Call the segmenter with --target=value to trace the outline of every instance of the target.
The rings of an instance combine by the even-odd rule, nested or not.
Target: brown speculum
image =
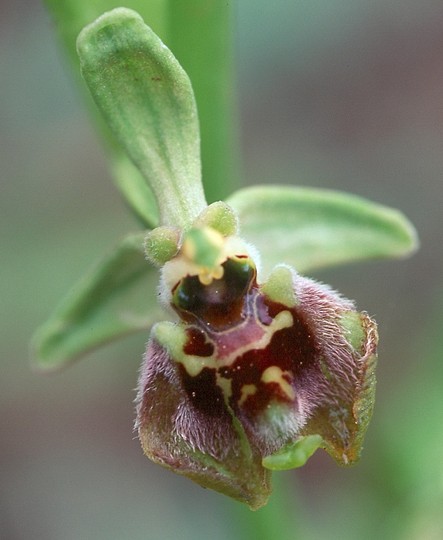
[[[289,405],[297,412],[297,388],[303,385],[303,379],[315,366],[318,355],[312,333],[304,316],[296,307],[289,307],[273,301],[263,293],[257,283],[255,266],[248,257],[230,258],[222,265],[224,270],[222,278],[214,280],[208,285],[201,284],[198,276],[187,276],[178,283],[173,291],[173,306],[182,320],[188,324],[186,331],[187,339],[182,352],[201,359],[203,368],[197,373],[187,370],[186,357],[179,367],[184,389],[194,406],[209,415],[220,414],[225,404],[244,422],[252,425],[272,405]]]

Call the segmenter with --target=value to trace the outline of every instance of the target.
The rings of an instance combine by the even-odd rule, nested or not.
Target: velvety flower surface
[[[341,464],[350,464],[359,457],[363,436],[372,411],[377,337],[375,323],[364,313],[357,312],[353,304],[327,287],[301,276],[288,266],[277,266],[264,283],[258,283],[253,251],[236,236],[223,237],[210,228],[190,230],[178,255],[163,266],[162,295],[179,317],[179,322],[159,323],[153,329],[142,366],[139,384],[137,426],[144,451],[152,460],[189,477],[201,484],[237,498],[256,508],[264,505],[270,492],[270,472],[267,465],[272,457],[289,453],[296,443],[312,435]]]

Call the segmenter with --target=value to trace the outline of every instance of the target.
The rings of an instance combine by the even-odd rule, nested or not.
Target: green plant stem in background
[[[294,479],[294,475],[285,475],[282,473],[273,475],[273,493],[267,505],[254,512],[252,512],[245,507],[236,504],[234,511],[236,515],[239,529],[239,533],[236,537],[242,540],[267,540],[271,539],[280,540],[296,540],[303,537],[304,526],[301,517],[301,512],[297,512],[301,505],[296,495],[296,483]]]
[[[203,182],[208,203],[226,198],[239,184],[239,143],[234,78],[232,42],[232,15],[231,11],[232,1],[212,0],[169,0],[169,18],[168,45],[191,79],[196,98],[200,122]]]

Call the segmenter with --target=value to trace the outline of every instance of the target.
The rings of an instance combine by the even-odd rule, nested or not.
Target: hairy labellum
[[[139,384],[137,426],[144,451],[153,460],[204,485],[246,502],[252,509],[264,505],[270,492],[270,469],[279,467],[281,462],[291,465],[295,449],[306,442],[325,448],[339,463],[350,464],[359,457],[364,433],[372,411],[375,381],[374,375],[377,336],[375,323],[364,313],[357,312],[353,304],[325,286],[300,276],[290,267],[277,266],[264,284],[257,283],[257,271],[248,247],[236,237],[222,238],[206,230],[202,238],[215,249],[205,252],[205,266],[192,238],[185,241],[179,254],[165,265],[163,272],[163,294],[180,319],[178,323],[159,323],[153,329],[142,368]]]

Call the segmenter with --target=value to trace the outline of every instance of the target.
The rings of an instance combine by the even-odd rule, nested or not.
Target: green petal
[[[123,8],[118,8],[101,16],[80,33],[77,44],[83,76],[87,83],[95,101],[115,135],[147,181],[155,195],[160,209],[161,225],[188,226],[206,206],[201,181],[200,146],[198,120],[194,96],[189,79],[170,51],[134,11]]]
[[[333,191],[285,186],[262,186],[243,189],[233,194],[226,202],[238,212],[240,220],[240,234],[258,248],[261,253],[265,272],[268,273],[275,264],[286,263],[291,265],[301,272],[329,266],[373,258],[403,257],[413,252],[418,244],[416,233],[410,222],[398,211],[355,196]]]
[[[51,371],[63,367],[79,356],[105,343],[141,329],[148,329],[162,314],[157,301],[156,288],[159,272],[145,261],[143,245],[144,234],[138,233],[126,237],[111,254],[107,257],[75,287],[49,319],[35,334],[32,345],[35,367],[40,370]]]

